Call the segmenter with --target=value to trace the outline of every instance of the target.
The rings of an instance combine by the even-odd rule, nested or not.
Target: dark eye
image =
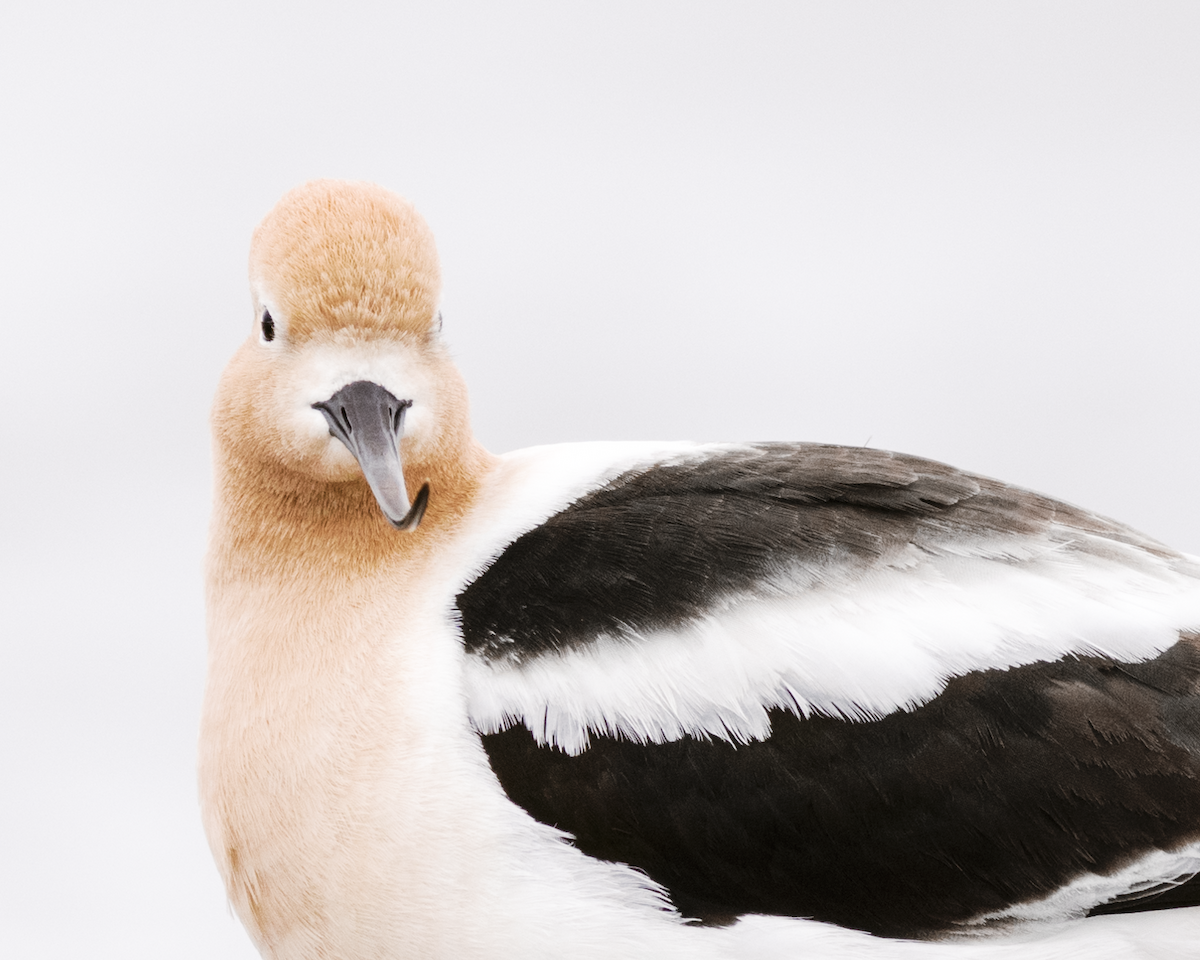
[[[269,312],[264,309],[261,325],[262,334],[265,341],[272,341],[275,336],[275,326],[274,321]]]

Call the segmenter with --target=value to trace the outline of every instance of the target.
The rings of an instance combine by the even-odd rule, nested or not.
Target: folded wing
[[[749,912],[812,916],[899,937],[1008,920],[1070,915],[1200,870],[1200,700],[1200,652],[1200,571],[1194,561],[1119,525],[1058,502],[931,462],[873,450],[807,445],[706,448],[630,467],[514,539],[459,595],[472,718],[508,795],[537,818],[569,832],[585,853],[638,866],[666,887],[683,913],[716,923]]]

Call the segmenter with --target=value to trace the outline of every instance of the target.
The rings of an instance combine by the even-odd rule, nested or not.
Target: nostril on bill
[[[347,432],[349,434],[353,432],[353,428],[345,407],[343,405],[340,409],[341,417]]]

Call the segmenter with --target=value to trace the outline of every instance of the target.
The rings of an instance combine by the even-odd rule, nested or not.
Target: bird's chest
[[[210,671],[201,742],[201,792],[208,835],[235,908],[268,956],[373,956],[372,942],[392,942],[410,912],[428,912],[429,905],[415,903],[455,887],[455,879],[437,875],[456,860],[443,848],[458,841],[443,827],[462,793],[462,735],[467,734],[452,625],[434,615],[386,595],[344,595],[316,605],[310,595],[255,597],[231,593],[210,608]]]

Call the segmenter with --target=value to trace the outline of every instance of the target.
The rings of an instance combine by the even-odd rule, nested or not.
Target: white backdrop
[[[7,0],[0,12],[0,450],[0,770],[0,956],[19,958],[248,958],[255,954],[226,908],[197,823],[192,764],[203,667],[202,557],[208,493],[206,408],[222,364],[251,324],[243,270],[250,230],[286,188],[317,175],[375,180],[412,198],[430,221],[444,256],[446,331],[472,387],[476,429],[492,450],[578,438],[811,439],[906,450],[1031,487],[1119,518],[1181,548],[1200,553],[1197,355],[1200,339],[1200,5],[1193,2],[758,2],[448,3],[76,2]]]

